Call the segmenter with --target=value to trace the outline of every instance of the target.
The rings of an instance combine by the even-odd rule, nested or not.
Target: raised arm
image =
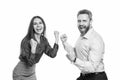
[[[61,40],[64,48],[67,52],[69,54],[73,54],[74,56],[74,50],[72,46],[68,43],[67,42],[67,36],[68,35],[64,34],[61,36]]]
[[[25,38],[24,38],[21,43],[21,55],[20,53],[19,59],[24,62],[28,65],[31,66],[36,63],[35,60],[35,53],[34,55],[31,51],[31,48],[30,41]]]
[[[98,67],[100,63],[103,59],[104,47],[104,43],[99,41],[100,40],[94,40],[91,46],[90,47],[89,56],[88,57],[88,61],[83,61],[78,58],[76,58],[76,60],[74,64],[80,68],[81,69],[86,70],[92,72],[94,72]]]
[[[45,54],[46,54],[52,58],[54,58],[57,54],[58,48],[59,48],[58,44],[59,38],[59,33],[60,32],[56,31],[54,33],[55,38],[55,42],[53,48],[51,47],[46,37],[45,40],[45,45],[46,43],[45,48]]]

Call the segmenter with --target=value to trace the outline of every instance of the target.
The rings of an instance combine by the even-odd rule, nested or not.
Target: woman
[[[19,58],[20,60],[16,67],[14,68],[13,75],[13,80],[36,80],[35,69],[36,63],[38,63],[40,59],[43,54],[44,53],[49,56],[53,58],[56,56],[58,49],[58,48],[59,32],[55,31],[54,33],[55,37],[55,42],[53,48],[50,47],[52,46],[50,46],[48,41],[46,37],[45,38],[46,26],[44,21],[41,17],[37,16],[34,16],[31,21],[30,24],[27,35],[25,37],[22,41],[21,44],[21,52]]]

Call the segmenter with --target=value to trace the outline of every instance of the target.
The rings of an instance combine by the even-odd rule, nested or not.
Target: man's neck
[[[87,30],[82,33],[81,32],[81,37],[82,37],[92,28],[91,24],[87,29]]]
[[[81,33],[81,37],[82,37],[87,33],[83,32],[85,33]]]
[[[87,30],[82,33],[81,34],[82,37],[90,30],[90,26]]]

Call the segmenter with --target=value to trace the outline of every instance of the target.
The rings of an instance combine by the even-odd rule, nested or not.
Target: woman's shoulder
[[[21,42],[22,45],[26,45],[26,44],[30,43],[30,40],[25,37],[24,37]]]
[[[43,41],[47,41],[47,38],[45,36],[41,36],[41,38]]]
[[[44,44],[48,44],[48,40],[45,36],[41,36],[41,39]]]

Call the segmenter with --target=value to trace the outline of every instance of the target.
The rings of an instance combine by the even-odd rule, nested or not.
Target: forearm
[[[52,58],[54,58],[57,54],[59,46],[58,44],[54,43],[54,45],[52,49],[49,53]]]
[[[73,53],[74,51],[72,46],[66,42],[64,42],[63,45],[65,50],[69,53]]]
[[[54,43],[53,49],[49,44],[46,46],[45,54],[46,54],[52,58],[56,57],[59,46],[58,44]]]
[[[81,69],[81,70],[85,70],[91,72],[95,71],[95,69],[92,62],[88,61],[83,61],[77,58],[76,59],[75,63],[74,61],[74,65],[75,65]]]

